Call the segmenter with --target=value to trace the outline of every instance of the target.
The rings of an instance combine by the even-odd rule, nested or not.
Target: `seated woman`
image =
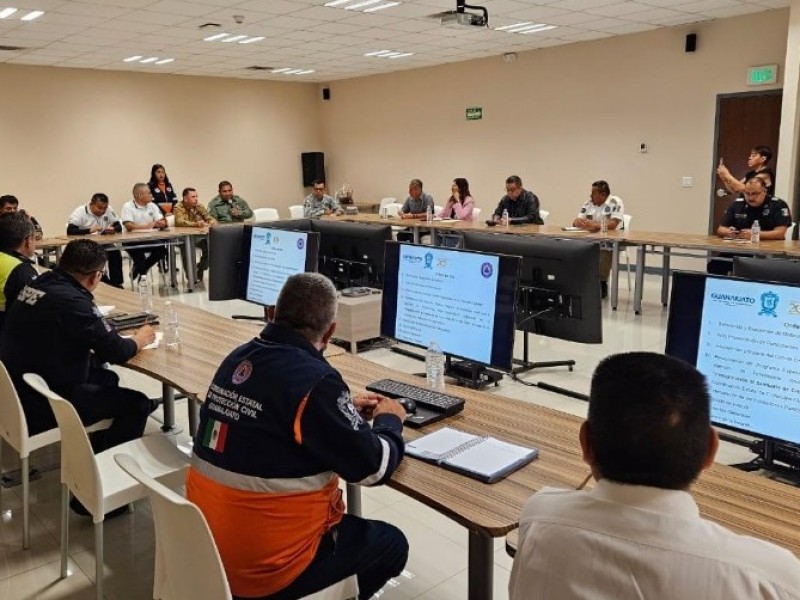
[[[154,164],[151,168],[151,174],[148,186],[153,197],[153,200],[165,215],[171,213],[174,206],[177,202],[176,194],[170,181],[166,173],[164,166],[160,164]]]
[[[469,189],[469,182],[464,178],[455,178],[451,187],[451,195],[444,207],[436,216],[442,219],[453,219],[471,222],[473,218],[474,200]],[[459,247],[460,236],[449,234],[444,234],[436,233],[436,244],[452,247]]]

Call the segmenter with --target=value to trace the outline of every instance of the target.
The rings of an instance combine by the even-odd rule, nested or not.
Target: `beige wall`
[[[117,212],[129,198],[133,182],[147,181],[152,163],[163,163],[178,192],[184,186],[195,186],[205,202],[215,195],[220,179],[232,180],[236,192],[254,206],[275,206],[288,218],[288,206],[299,202],[303,194],[299,154],[322,149],[316,85],[312,85],[68,69],[0,65],[0,136],[0,193],[14,193],[42,224],[46,235],[64,234],[67,215],[97,191],[108,193]]]
[[[716,94],[744,91],[747,66],[784,62],[788,11],[778,10],[744,17],[522,53],[514,64],[505,64],[500,57],[332,83],[332,101],[322,103],[331,184],[352,183],[358,201],[388,196],[405,197],[409,178],[420,177],[437,203],[444,200],[453,177],[468,177],[478,206],[491,211],[504,192],[504,177],[515,172],[538,194],[553,223],[569,223],[588,194],[591,180],[606,178],[635,218],[632,224],[636,229],[706,233],[711,182]],[[698,51],[693,54],[683,53],[684,35],[692,30],[698,33]],[[467,122],[463,110],[468,106],[483,106],[483,121]],[[682,176],[694,177],[694,188],[681,188]],[[642,141],[650,147],[647,154],[637,152]]]

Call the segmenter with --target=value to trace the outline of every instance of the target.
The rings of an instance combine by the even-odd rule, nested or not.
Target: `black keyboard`
[[[466,402],[458,397],[390,379],[381,379],[366,386],[367,390],[392,398],[398,398],[405,397],[414,400],[417,406],[448,416],[461,412]]]
[[[154,325],[158,323],[158,316],[152,313],[140,312],[135,313],[126,313],[106,318],[106,321],[113,326],[118,331],[139,328],[146,324]]]

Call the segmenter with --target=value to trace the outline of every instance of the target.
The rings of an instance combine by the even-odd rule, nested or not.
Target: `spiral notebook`
[[[447,427],[406,444],[406,454],[427,461],[487,483],[493,483],[505,477],[538,457],[538,449],[524,447],[506,442],[487,436],[478,436]]]

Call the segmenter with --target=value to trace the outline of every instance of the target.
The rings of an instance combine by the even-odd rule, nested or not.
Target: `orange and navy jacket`
[[[240,597],[262,597],[279,591],[296,579],[313,559],[322,536],[340,521],[344,510],[338,478],[368,486],[383,483],[391,476],[403,457],[402,421],[396,415],[378,415],[371,428],[356,411],[347,386],[339,374],[309,342],[289,328],[271,322],[258,337],[234,350],[219,368],[200,412],[200,422],[194,442],[194,455],[187,479],[187,497],[201,509],[209,524],[220,553],[233,594]]]

